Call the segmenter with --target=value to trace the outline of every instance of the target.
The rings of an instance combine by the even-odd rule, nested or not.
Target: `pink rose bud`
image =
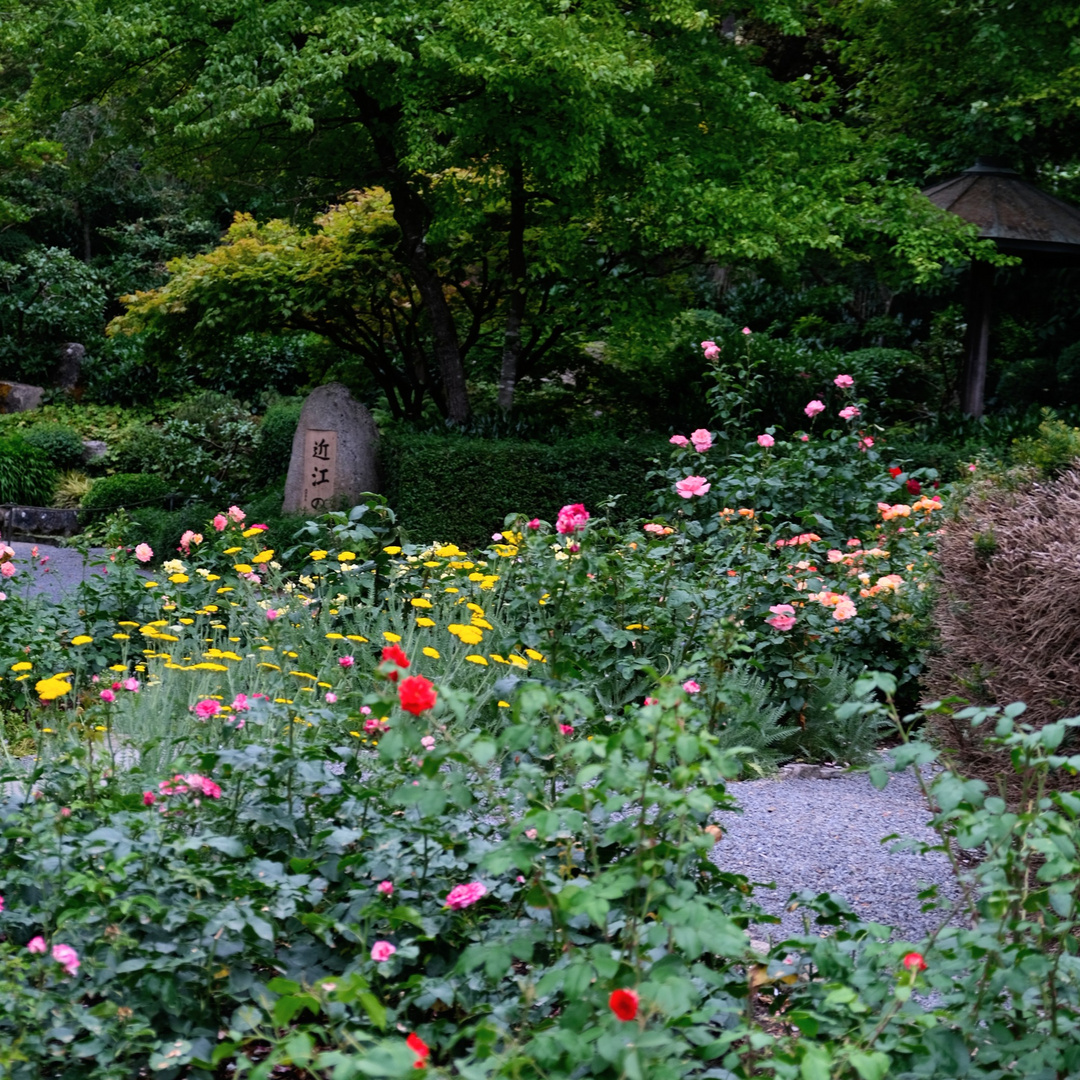
[[[326,702],[330,704],[335,704],[338,700],[338,696],[333,692],[331,691],[326,693],[325,698]]]
[[[393,894],[395,888],[392,882],[388,880],[384,880],[376,886],[376,891],[382,895],[389,897]]]
[[[113,703],[115,700],[115,693],[110,689],[105,689],[100,692],[100,699],[106,703]]]

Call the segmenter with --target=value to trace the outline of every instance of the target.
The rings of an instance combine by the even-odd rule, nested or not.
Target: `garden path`
[[[922,912],[918,893],[933,884],[941,896],[955,899],[961,894],[947,858],[941,851],[924,854],[901,848],[898,841],[881,842],[891,835],[934,843],[937,835],[926,825],[931,815],[912,772],[891,776],[885,790],[877,791],[865,773],[843,773],[831,779],[766,779],[731,784],[729,789],[744,812],[715,815],[724,835],[712,852],[713,861],[724,870],[745,875],[754,883],[776,883],[776,889],[755,889],[755,898],[764,910],[783,919],[781,923],[754,926],[753,938],[776,941],[803,932],[804,910],[786,911],[791,893],[807,889],[816,893],[831,892],[844,896],[861,919],[890,924],[900,937],[916,941],[932,932],[946,917],[940,912]]]
[[[101,569],[88,566],[79,550],[49,544],[15,541],[8,544],[16,552],[16,560],[19,568],[16,576],[5,583],[2,589],[9,595],[44,595],[57,602],[66,594],[72,591],[90,574],[101,574]],[[31,554],[35,548],[40,556],[47,558],[47,562],[31,562]],[[104,552],[103,548],[91,548],[91,558]]]

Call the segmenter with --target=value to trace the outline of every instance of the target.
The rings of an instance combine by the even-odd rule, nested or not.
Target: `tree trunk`
[[[504,342],[498,396],[498,408],[508,413],[512,408],[522,349],[522,328],[526,305],[525,282],[526,265],[524,247],[525,221],[525,200],[523,168],[519,160],[510,167],[510,216],[508,240],[508,259],[511,282],[504,332]]]

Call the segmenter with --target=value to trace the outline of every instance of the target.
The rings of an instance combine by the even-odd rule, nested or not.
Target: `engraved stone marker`
[[[332,383],[315,389],[305,401],[293,443],[282,512],[322,511],[348,508],[360,502],[362,493],[377,491],[379,484],[377,468],[377,429],[368,410],[353,399],[344,384]]]

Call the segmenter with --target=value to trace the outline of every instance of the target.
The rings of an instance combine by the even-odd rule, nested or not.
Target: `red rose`
[[[913,478],[909,478],[906,482],[906,487],[909,493],[916,495],[921,494],[921,486],[919,482]]]
[[[903,957],[901,962],[904,967],[910,971],[915,972],[926,971],[927,965],[923,956],[917,952],[910,952]]]
[[[638,1016],[639,995],[632,990],[618,989],[611,993],[609,1000],[609,1006],[614,1014],[622,1021],[632,1021]]]
[[[423,676],[417,675],[403,679],[399,687],[399,701],[402,709],[416,715],[434,707],[437,697],[433,684]]]
[[[416,1068],[425,1068],[427,1064],[427,1060],[430,1055],[430,1049],[419,1036],[414,1033],[410,1033],[406,1040],[408,1047],[417,1055],[417,1059],[413,1066]]]
[[[397,667],[404,669],[410,667],[410,662],[403,650],[396,644],[382,648],[382,662],[393,662]]]
[[[903,471],[901,467],[892,467],[888,470],[890,475],[894,478],[900,475]]]

